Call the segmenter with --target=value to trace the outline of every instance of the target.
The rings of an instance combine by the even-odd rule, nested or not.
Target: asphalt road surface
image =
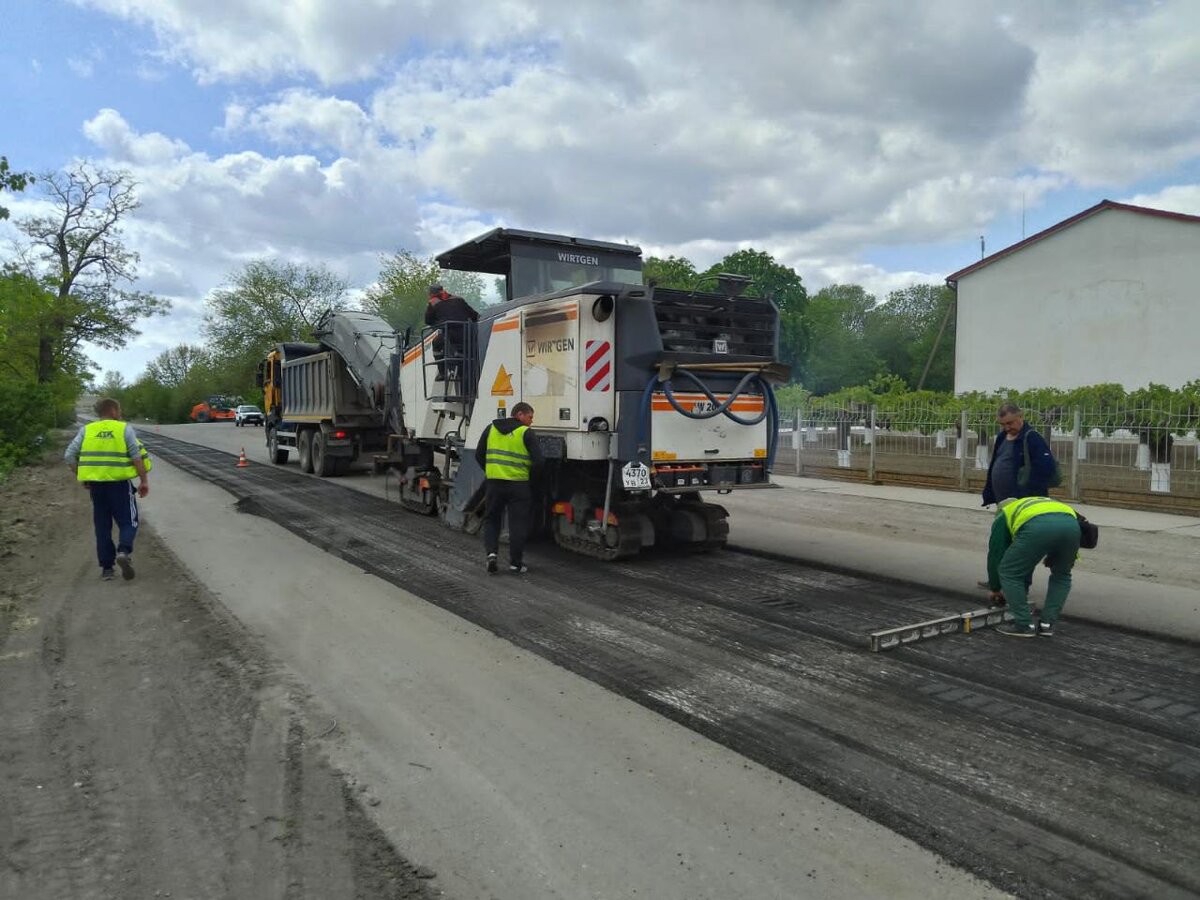
[[[221,547],[221,565],[181,553],[190,568],[332,709],[352,710],[356,726],[333,755],[397,790],[381,806],[434,803],[387,761],[398,745],[440,762],[453,777],[430,778],[449,814],[451,837],[406,829],[376,810],[373,814],[403,852],[438,869],[463,868],[442,883],[460,896],[821,896],[984,896],[989,889],[970,875],[1022,896],[1185,897],[1199,892],[1200,658],[1192,644],[1075,621],[1051,641],[1011,641],[987,632],[913,646],[882,656],[864,652],[864,635],[874,627],[962,610],[962,594],[903,585],[744,552],[599,564],[544,546],[533,548],[531,578],[490,578],[481,571],[477,541],[346,486],[370,483],[370,494],[385,494],[383,479],[320,480],[267,464],[235,469],[232,456],[146,432],[152,453],[191,476],[168,475],[175,502],[155,519],[172,546]],[[498,672],[443,646],[443,628],[465,620],[481,629],[487,656],[537,668],[546,683],[562,683],[564,669],[596,687],[573,684],[569,707],[542,696],[533,712],[528,678],[506,682],[503,703],[481,683]],[[431,618],[439,625],[409,663],[380,659],[379,637]],[[615,744],[589,728],[602,709],[639,717],[637,733],[662,732],[652,752],[630,737]],[[257,543],[282,540],[278,527],[308,543],[311,560],[291,549],[283,569]],[[386,729],[376,701],[411,684],[421,688]],[[679,735],[660,720],[673,721],[718,768],[712,772],[673,745]],[[404,723],[447,727],[435,744],[399,735]],[[210,425],[204,439],[235,437],[246,430]],[[210,532],[231,497],[240,513]],[[627,779],[617,779],[620,752],[628,754]],[[733,779],[739,758],[751,776]]]

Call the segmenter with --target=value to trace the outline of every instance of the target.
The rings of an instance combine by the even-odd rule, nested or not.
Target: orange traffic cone
[[[239,459],[236,467],[248,467],[249,465],[245,452],[244,447],[241,450]]]

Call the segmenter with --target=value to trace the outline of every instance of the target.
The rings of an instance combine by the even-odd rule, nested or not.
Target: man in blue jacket
[[[1022,411],[1015,403],[1006,402],[998,409],[997,420],[1001,429],[995,440],[987,478],[982,494],[983,505],[987,506],[1008,498],[1017,499],[1034,496],[1047,496],[1050,487],[1057,484],[1055,477],[1057,469],[1051,450],[1045,439],[1025,421]]]

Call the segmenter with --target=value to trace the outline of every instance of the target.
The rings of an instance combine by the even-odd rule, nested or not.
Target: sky
[[[124,238],[140,255],[138,288],[171,299],[172,315],[140,323],[141,334],[121,351],[87,350],[99,368],[134,379],[150,359],[180,343],[202,343],[205,299],[245,263],[258,257],[329,266],[359,293],[376,280],[381,257],[404,249],[431,256],[498,225],[638,244],[647,255],[688,257],[702,270],[734,250],[753,247],[796,269],[810,293],[832,283],[860,284],[878,298],[915,283],[940,283],[952,272],[997,251],[1105,199],[1200,215],[1200,1],[1135,0],[840,2],[833,0],[641,0],[637,2],[512,0],[8,0],[0,26],[0,151],[16,170],[54,171],[84,160],[133,173],[142,205],[124,225]],[[37,187],[2,196],[14,220],[40,210]],[[0,222],[0,259],[9,256],[17,231]]]

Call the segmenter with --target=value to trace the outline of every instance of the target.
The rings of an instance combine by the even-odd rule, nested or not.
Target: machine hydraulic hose
[[[645,449],[651,414],[651,401],[656,385],[661,384],[662,390],[674,410],[688,418],[702,420],[723,415],[739,425],[754,426],[768,419],[767,471],[772,470],[778,441],[779,414],[773,388],[760,371],[754,370],[746,372],[724,401],[719,401],[714,392],[690,370],[680,367],[674,369],[670,377],[663,377],[658,374],[651,376],[643,392],[640,405],[638,440],[639,449]],[[675,398],[672,381],[677,374],[683,376],[708,398],[713,408],[697,411],[687,409]],[[754,418],[745,418],[734,413],[731,405],[747,391],[764,397],[764,409]]]

